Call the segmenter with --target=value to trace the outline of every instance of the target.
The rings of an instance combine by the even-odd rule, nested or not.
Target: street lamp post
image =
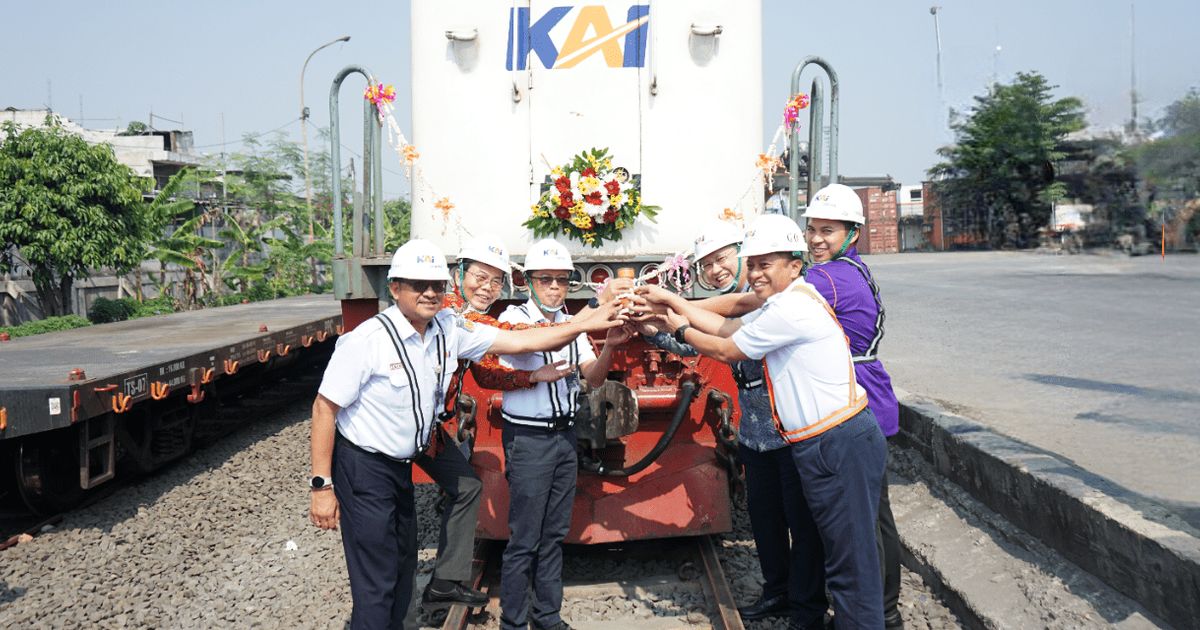
[[[309,110],[304,103],[304,77],[307,66],[312,57],[319,51],[336,43],[349,41],[351,36],[343,36],[324,44],[312,51],[303,63],[300,80],[301,123],[304,151],[305,188],[309,228],[308,233],[308,242],[314,242],[314,216],[312,202],[311,180],[309,166],[309,154],[307,136],[307,127],[306,122],[309,116]]]

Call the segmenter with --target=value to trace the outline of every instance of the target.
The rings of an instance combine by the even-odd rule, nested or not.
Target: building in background
[[[899,251],[903,252],[928,250],[930,246],[925,235],[924,226],[925,222],[924,211],[924,184],[917,185],[902,185],[897,193],[899,244]]]
[[[175,173],[188,166],[197,167],[201,165],[201,157],[193,152],[193,135],[191,131],[179,130],[158,130],[150,129],[138,135],[124,135],[121,129],[87,129],[66,117],[46,109],[25,110],[10,107],[0,112],[0,122],[11,121],[23,127],[42,127],[48,115],[53,116],[66,131],[80,136],[90,144],[106,144],[111,146],[118,162],[129,167],[137,176],[155,179],[154,191],[160,190]]]

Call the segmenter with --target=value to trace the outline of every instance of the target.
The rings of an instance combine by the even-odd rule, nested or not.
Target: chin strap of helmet
[[[458,274],[457,291],[459,295],[468,309],[472,309],[470,302],[465,292],[465,264],[460,261],[458,265]]]
[[[845,239],[837,254],[830,259],[835,259],[844,255],[851,245],[853,239],[858,233],[858,225],[849,230]]]

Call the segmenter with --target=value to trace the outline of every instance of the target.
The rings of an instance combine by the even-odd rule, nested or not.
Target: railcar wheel
[[[32,436],[21,441],[13,457],[18,494],[29,509],[40,515],[48,515],[67,510],[76,505],[82,500],[85,492],[80,485],[78,428],[72,427],[43,434]]]

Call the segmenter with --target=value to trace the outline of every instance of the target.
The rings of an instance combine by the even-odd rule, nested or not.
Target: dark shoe
[[[903,630],[904,626],[903,618],[898,610],[893,610],[889,612],[885,612],[884,620],[885,630]]]
[[[755,621],[771,617],[783,617],[789,615],[789,603],[785,595],[782,595],[770,598],[761,597],[756,603],[750,605],[738,608],[738,613],[743,621]]]
[[[801,621],[793,618],[789,622],[786,630],[824,630],[827,628],[832,628],[832,625],[828,624],[827,620],[823,616],[807,621]]]
[[[422,601],[427,604],[444,603],[459,603],[474,607],[487,605],[488,601],[487,595],[480,591],[464,586],[460,583],[441,580],[431,580],[423,592]]]
[[[574,630],[565,621],[561,621],[556,624],[548,627],[544,627],[538,626],[535,623],[531,626],[537,630]]]

